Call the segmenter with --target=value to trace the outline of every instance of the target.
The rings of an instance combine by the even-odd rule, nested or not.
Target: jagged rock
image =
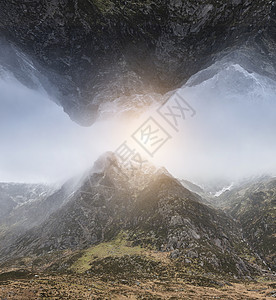
[[[189,250],[191,251],[188,251],[186,255],[188,256],[186,257],[193,258],[198,258],[199,256],[197,252],[193,251]]]
[[[168,252],[168,256],[179,262],[193,263],[207,271],[216,272],[226,274],[230,273],[239,276],[258,274],[259,270],[257,266],[242,258],[242,254],[247,251],[259,262],[248,246],[244,241],[239,229],[234,221],[220,210],[215,209],[205,205],[201,202],[201,198],[183,187],[179,181],[171,176],[164,168],[158,169],[149,164],[135,171],[122,165],[114,154],[108,153],[95,163],[94,168],[74,186],[69,182],[59,190],[55,191],[51,196],[29,208],[30,212],[40,204],[44,210],[46,204],[53,203],[54,209],[38,224],[34,227],[21,233],[0,246],[1,261],[22,256],[39,256],[61,250],[69,249],[74,250],[83,249],[95,244],[114,239],[121,231],[126,232],[128,242],[133,245]],[[217,246],[215,241],[223,238],[223,249]],[[68,186],[72,188],[68,194]],[[132,263],[129,257],[127,263]]]
[[[170,255],[172,259],[178,258],[180,256],[180,252],[177,248],[176,250],[172,251]]]
[[[210,64],[219,56],[229,53],[243,45],[251,52],[250,58],[254,57],[254,49],[273,62],[266,66],[275,70],[276,7],[274,1],[261,0],[257,1],[249,0],[245,1],[235,0],[226,2],[222,0],[216,1],[190,1],[170,0],[166,1],[94,0],[52,0],[48,1],[10,0],[2,0],[0,4],[0,35],[12,44],[12,51],[16,52],[13,61],[18,63],[23,52],[31,63],[39,80],[54,99],[60,103],[72,119],[84,125],[90,125],[98,117],[102,104],[112,102],[123,97],[127,103],[129,97],[151,93],[161,94],[174,89],[185,82],[189,77]],[[3,66],[11,71],[25,84],[36,87],[37,83],[33,82],[29,71],[15,70],[13,63]],[[139,107],[139,96],[136,100]]]
[[[232,215],[235,219],[239,221],[242,227],[244,237],[246,237],[255,250],[270,267],[275,270],[276,251],[275,253],[276,245],[276,238],[275,234],[276,230],[276,215],[275,211],[276,203],[275,199],[276,187],[276,182],[275,178],[265,177],[250,181],[237,186],[230,191],[224,193],[216,199],[216,204]]]

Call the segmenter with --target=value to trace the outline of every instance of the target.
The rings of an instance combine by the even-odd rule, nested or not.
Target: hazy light
[[[244,177],[260,175],[269,173],[276,174],[276,162],[275,158],[276,148],[275,130],[276,126],[276,83],[270,79],[254,74],[250,74],[237,65],[230,65],[223,69],[215,76],[194,86],[185,86],[181,89],[181,93],[188,102],[198,111],[195,117],[184,122],[179,134],[175,136],[166,153],[160,154],[160,161],[166,161],[167,168],[177,176],[199,182],[217,179],[237,180]]]
[[[1,95],[0,108],[0,181],[35,182],[52,182],[64,180],[92,166],[94,161],[104,152],[116,150],[124,141],[128,142],[130,147],[155,164],[166,167],[172,174],[180,178],[185,178],[197,182],[201,182],[216,179],[224,179],[229,180],[276,171],[276,162],[275,158],[276,144],[275,134],[276,122],[276,112],[275,97],[276,85],[273,81],[255,74],[250,74],[237,65],[230,65],[222,70],[216,75],[193,86],[186,85],[181,90],[181,94],[193,107],[197,113],[195,117],[184,121],[178,134],[155,113],[158,105],[148,110],[137,118],[117,116],[104,121],[98,122],[90,128],[81,127],[71,121],[61,108],[51,101],[43,91],[31,91],[12,78],[0,81],[0,91]],[[165,145],[161,147],[153,158],[146,154],[143,150],[131,137],[132,133],[150,116],[155,118],[169,133],[172,137]],[[196,81],[200,74],[196,74],[190,81]]]
[[[99,155],[113,147],[114,138],[112,122],[100,122],[89,128],[82,127],[71,121],[61,108],[51,101],[43,91],[34,91],[25,87],[13,78],[0,81],[0,92],[1,96],[0,107],[0,181],[33,182],[53,182],[66,179],[82,171],[90,166]],[[109,131],[111,135],[107,135]]]

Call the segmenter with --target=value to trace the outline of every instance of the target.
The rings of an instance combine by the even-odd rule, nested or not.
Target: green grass
[[[126,239],[125,233],[121,232],[115,239],[109,242],[105,242],[98,245],[92,247],[84,251],[82,256],[74,262],[72,266],[71,265],[71,270],[78,273],[83,273],[91,268],[90,263],[98,259],[102,259],[108,257],[120,257],[126,255],[141,255],[147,250],[138,246],[131,247]]]
[[[113,1],[109,0],[93,0],[93,2],[101,12],[102,14],[111,13],[114,9],[114,5]]]

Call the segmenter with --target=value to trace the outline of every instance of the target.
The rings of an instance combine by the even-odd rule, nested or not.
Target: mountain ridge
[[[83,125],[90,125],[97,119],[101,104],[112,102],[116,99],[153,93],[164,94],[182,85],[195,73],[207,67],[223,56],[227,55],[237,49],[243,48],[247,61],[252,62],[258,53],[258,61],[263,60],[267,62],[258,70],[275,76],[275,23],[276,7],[274,1],[212,1],[182,1],[176,0],[160,1],[132,1],[110,0],[105,2],[100,0],[70,1],[61,0],[44,2],[38,1],[11,1],[3,0],[0,5],[0,34],[3,40],[3,48],[8,47],[4,57],[15,51],[14,58],[4,62],[5,68],[15,74],[18,79],[30,86],[37,86],[29,74],[35,74],[40,77],[40,82],[56,102],[60,103],[72,119]],[[26,59],[31,61],[31,65],[20,67]],[[29,72],[23,72],[25,67]]]
[[[136,170],[125,168],[114,154],[108,153],[101,157],[90,171],[88,176],[74,193],[70,195],[70,199],[65,200],[42,222],[20,235],[8,245],[0,249],[2,260],[33,255],[38,257],[64,250],[79,251],[115,239],[120,232],[126,232],[126,239],[130,245],[153,249],[157,251],[166,253],[181,265],[187,266],[194,265],[201,270],[207,270],[229,276],[246,276],[260,273],[262,263],[244,241],[235,222],[222,211],[213,208],[202,203],[201,197],[189,191],[176,179],[171,176],[164,168],[158,169],[153,166]],[[242,257],[245,250],[251,258],[251,261]]]

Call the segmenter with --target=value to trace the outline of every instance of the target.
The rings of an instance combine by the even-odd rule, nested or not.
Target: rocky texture
[[[217,205],[222,208],[240,222],[244,235],[256,251],[266,262],[273,270],[276,270],[276,220],[276,182],[275,178],[264,178],[247,182],[224,193],[219,197],[216,200]]]
[[[44,221],[19,236],[8,244],[2,245],[0,250],[2,261],[12,257],[36,255],[40,256],[66,249],[77,250],[115,239],[121,232],[125,232],[125,239],[134,247],[148,248],[163,253],[167,253],[175,263],[198,271],[224,274],[228,276],[245,276],[257,274],[260,270],[256,265],[260,262],[243,239],[235,222],[221,211],[202,204],[200,197],[186,189],[164,169],[157,169],[151,165],[144,165],[143,168],[129,169],[122,166],[115,155],[110,153],[97,161],[92,170],[76,191],[64,200],[60,201],[58,195],[60,190],[43,203],[51,205],[50,200],[59,204],[52,213],[48,213]]]
[[[217,282],[207,278],[201,278],[201,282],[193,276],[184,280],[177,276],[172,279],[167,277],[159,277],[147,280],[143,278],[139,280],[133,281],[123,273],[116,274],[116,280],[112,280],[106,275],[103,279],[98,276],[65,274],[35,274],[22,270],[12,271],[2,274],[0,280],[1,284],[0,295],[1,299],[7,299],[12,298],[13,300],[32,299],[36,298],[39,299],[62,299],[66,300],[75,299],[126,299],[124,298],[161,300],[174,299],[190,300],[207,299],[217,299],[230,300],[237,299],[241,300],[256,299],[268,299],[275,300],[275,278],[273,282],[266,281],[260,282],[250,282],[238,283],[226,281]]]
[[[74,180],[70,180],[61,188],[56,188],[48,186],[36,184],[0,183],[0,248],[4,247],[13,243],[17,237],[25,233],[29,229],[39,225],[66,202],[70,197],[72,190],[77,184]]]
[[[198,196],[198,200],[202,202],[202,203],[207,205],[211,205],[209,201],[209,198],[212,198],[211,192],[208,192],[206,191],[201,187],[187,180],[180,180],[180,183],[187,189],[193,193],[194,193]]]
[[[243,45],[246,50],[246,59],[250,61],[256,52],[265,62],[258,68],[260,72],[275,73],[275,18],[276,10],[275,1],[262,0],[258,1],[242,0],[220,1],[203,0],[199,1],[163,0],[154,1],[90,0],[69,0],[33,1],[3,0],[0,4],[0,25],[1,35],[30,58],[35,69],[42,73],[54,88],[50,89],[43,79],[42,84],[60,103],[73,119],[84,125],[90,125],[97,117],[102,104],[123,97],[123,103],[131,96],[155,92],[159,95],[180,85],[193,74],[212,63],[216,59],[227,54]],[[24,71],[20,76],[22,81],[26,81],[29,73]]]
[[[37,184],[28,184],[6,183],[0,183],[0,223],[5,218],[14,212],[15,209],[21,206],[31,202],[35,201],[39,198],[44,198],[47,194],[48,188],[45,186]]]

